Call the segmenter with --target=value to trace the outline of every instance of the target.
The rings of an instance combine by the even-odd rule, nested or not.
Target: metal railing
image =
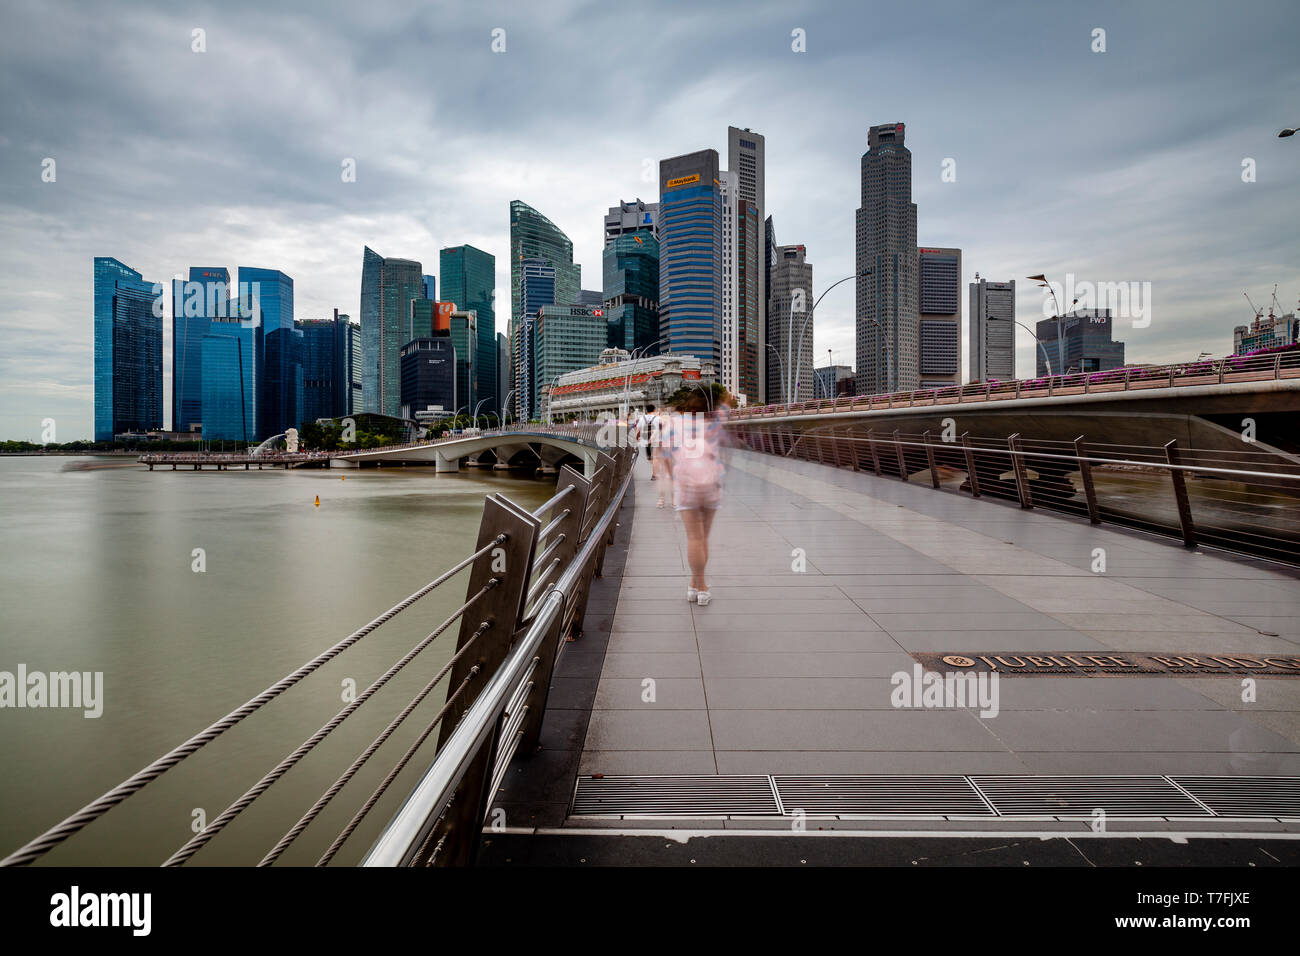
[[[983,382],[874,395],[850,396],[796,403],[753,406],[737,409],[732,420],[779,417],[794,415],[918,407],[1158,389],[1300,378],[1300,349],[1261,355],[1240,356],[1163,366],[1129,367],[1107,371],[1063,374],[1025,380]]]
[[[738,437],[752,450],[913,481],[919,477],[933,488],[978,498],[987,496],[1015,501],[1024,509],[1043,508],[1087,518],[1094,525],[1105,521],[1181,538],[1188,548],[1202,543],[1300,565],[1300,464],[1271,452],[1189,448],[1172,441],[1160,447],[1093,443],[1081,435],[1073,441],[1033,440],[1014,434],[1004,439],[953,435],[947,441],[927,431],[919,435],[876,430],[858,422],[797,429],[783,425],[737,427]]]
[[[554,663],[565,637],[581,633],[590,582],[598,575],[631,474],[635,449],[621,445],[600,451],[594,475],[587,479],[567,465],[561,468],[553,497],[530,512],[498,494],[487,496],[474,552],[366,624],[2,860],[1,866],[29,865],[292,688],[449,581],[467,571],[466,599],[318,730],[261,776],[246,792],[163,861],[168,866],[186,863],[397,675],[424,666],[412,662],[458,622],[456,650],[264,856],[258,865],[274,864],[416,710],[439,686],[446,686],[444,702],[317,859],[317,866],[330,863],[434,733],[439,732],[431,766],[365,861],[370,865],[401,863],[467,864],[473,860],[487,803],[515,752],[536,750]],[[404,838],[413,831],[418,845]]]

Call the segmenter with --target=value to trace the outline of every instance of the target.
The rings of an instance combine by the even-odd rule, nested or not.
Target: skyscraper
[[[211,321],[218,319],[236,320],[237,307],[232,307],[229,271],[223,267],[191,267],[187,282],[173,281],[172,388],[171,422],[173,431],[190,432],[202,422],[202,343]]]
[[[739,220],[734,231],[736,264],[737,324],[738,344],[734,356],[736,384],[727,383],[728,388],[752,402],[759,402],[766,391],[764,379],[766,362],[762,360],[766,338],[767,270],[764,226],[766,214],[765,197],[765,137],[747,128],[728,127],[728,167],[736,176],[736,214]],[[724,381],[726,373],[719,369]]]
[[[605,346],[607,332],[603,308],[559,304],[541,307],[536,324],[536,364],[539,398],[542,388],[553,385],[558,375],[593,365],[598,361]]]
[[[238,269],[241,294],[247,288],[263,344],[263,355],[259,381],[257,438],[265,439],[299,426],[303,403],[302,349],[303,334],[294,321],[294,280],[279,270],[244,267]]]
[[[495,357],[495,341],[496,327],[494,307],[495,291],[495,256],[469,245],[441,249],[440,256],[441,294],[443,299],[455,302],[460,310],[473,311],[476,315],[476,337],[471,364],[471,381],[469,393],[461,393],[462,403],[469,401],[471,412],[481,400],[486,408],[499,407],[501,397],[497,391],[497,373]],[[461,356],[461,348],[457,346],[457,356]]]
[[[918,306],[919,374],[921,387],[938,387],[961,384],[961,250],[954,248],[918,248]]]
[[[970,283],[969,332],[969,358],[968,381],[983,382],[991,380],[1006,381],[1015,379],[1014,333],[1015,303],[1015,282],[992,282],[977,275],[974,282]]]
[[[423,283],[424,299],[436,302],[437,298],[436,292],[437,288],[436,277],[432,275],[425,275],[423,278]]]
[[[249,446],[258,439],[258,409],[265,390],[261,379],[266,365],[260,314],[250,318],[232,321],[212,321],[202,340],[201,355],[202,377],[202,434],[205,441],[235,441]]]
[[[448,332],[455,348],[457,409],[472,413],[475,403],[470,401],[478,340],[477,315],[474,310],[457,309],[453,303],[438,302],[439,315],[447,314]]]
[[[520,368],[519,363],[525,353],[532,355],[530,344],[522,341],[522,336],[534,334],[529,328],[535,320],[537,309],[546,304],[575,304],[578,300],[581,283],[581,267],[573,261],[573,248],[570,238],[542,213],[520,200],[513,200],[510,205],[511,312],[508,327],[512,368],[510,379],[516,388],[521,388],[519,383],[532,375],[533,370]],[[524,262],[531,262],[534,269],[545,266],[554,270],[549,282],[549,292],[540,292],[548,283],[534,283],[534,292],[527,307],[521,298]],[[511,400],[528,404],[533,400],[521,390],[520,394]],[[517,403],[517,413],[526,421],[529,416],[526,409]],[[536,394],[536,383],[531,382],[529,392]]]
[[[716,150],[708,149],[660,161],[659,168],[660,206],[660,332],[669,351],[696,355],[704,362],[716,365],[721,354],[722,274],[724,252],[722,238],[722,200],[719,176],[719,158]]]
[[[536,375],[536,314],[542,306],[555,304],[556,269],[549,260],[539,257],[530,257],[521,261],[519,295],[521,313],[515,325],[510,345],[515,393],[511,398],[517,418],[526,422],[537,416],[538,410],[538,385]]]
[[[403,337],[409,330],[411,300],[425,298],[425,286],[421,263],[412,260],[384,258],[366,246],[363,252],[360,319],[362,347],[362,411],[400,417],[400,347],[410,339]]]
[[[1112,310],[1108,309],[1079,309],[1059,318],[1042,319],[1036,325],[1036,338],[1044,347],[1035,351],[1037,376],[1105,371],[1123,367],[1125,363],[1125,344],[1112,340],[1113,325]],[[1050,369],[1047,361],[1050,356]]]
[[[96,441],[111,441],[117,433],[162,429],[163,423],[162,396],[162,284],[145,282],[139,273],[112,257],[94,257],[94,433]]]
[[[643,349],[643,354],[658,354],[661,347],[654,345],[659,336],[660,245],[650,228],[626,232],[606,244],[602,253],[603,302],[607,324],[607,345],[612,348]]]
[[[610,207],[604,221],[605,244],[609,245],[620,236],[628,233],[648,231],[657,237],[659,208],[657,203],[646,203],[639,198],[631,202],[620,201],[619,205]]]
[[[417,413],[439,406],[449,416],[460,406],[456,392],[456,357],[453,342],[449,335],[445,335],[422,337],[405,344],[400,351],[402,382],[402,418],[413,419]]]
[[[916,218],[916,207],[911,198],[911,153],[904,145],[904,123],[873,126],[868,133],[868,148],[861,158],[861,204],[856,217],[857,302],[856,307],[856,386],[859,394],[916,389],[919,385],[919,341]]]
[[[783,245],[776,247],[772,265],[769,310],[772,321],[770,330],[775,336],[772,343],[781,357],[776,364],[779,376],[773,401],[800,402],[814,398],[815,382],[813,367],[813,318],[808,314],[812,306],[812,265],[806,261],[805,245]]]
[[[352,328],[348,315],[341,315],[336,308],[332,319],[306,320],[299,323],[303,336],[303,377],[304,407],[301,418],[302,423],[310,423],[322,418],[336,418],[348,415],[351,386],[348,343]]]

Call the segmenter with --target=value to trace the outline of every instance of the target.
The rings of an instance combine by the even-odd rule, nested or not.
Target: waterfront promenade
[[[975,708],[898,708],[891,703],[892,675],[913,670],[914,654],[1087,655],[1294,657],[1300,653],[1300,572],[1260,560],[1180,547],[1179,542],[986,500],[977,501],[886,478],[746,451],[735,451],[712,536],[709,607],[688,606],[684,534],[673,511],[654,507],[657,490],[642,460],[605,573],[593,592],[585,633],[560,656],[539,753],[516,763],[496,799],[512,828],[599,825],[599,816],[713,819],[719,826],[742,826],[726,809],[749,782],[767,776],[773,791],[819,775],[1086,775],[1116,788],[1115,807],[1137,806],[1150,797],[1152,818],[1169,815],[1160,794],[1181,789],[1169,778],[1300,776],[1300,678],[1258,677],[1250,701],[1243,700],[1243,676],[1010,676],[1000,680],[997,716],[982,718]],[[679,803],[650,790],[644,808],[616,786],[621,777],[665,777]],[[1106,573],[1093,573],[1098,549],[1105,549]],[[744,826],[763,816],[761,798]]]

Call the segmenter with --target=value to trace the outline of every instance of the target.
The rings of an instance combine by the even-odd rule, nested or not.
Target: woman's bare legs
[[[708,591],[705,573],[709,554],[708,547],[708,539],[715,513],[714,509],[688,509],[680,512],[687,537],[687,557],[691,570],[691,580],[690,587],[702,591]]]

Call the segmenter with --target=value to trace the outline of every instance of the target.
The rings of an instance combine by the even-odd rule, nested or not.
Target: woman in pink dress
[[[715,513],[720,504],[724,468],[721,449],[726,442],[724,424],[728,412],[727,397],[724,392],[715,410],[710,408],[712,395],[694,389],[676,404],[678,410],[667,422],[661,453],[672,482],[675,510],[680,514],[687,537],[687,557],[691,570],[691,579],[686,600],[705,607],[712,599],[705,575],[708,558],[708,540]]]

